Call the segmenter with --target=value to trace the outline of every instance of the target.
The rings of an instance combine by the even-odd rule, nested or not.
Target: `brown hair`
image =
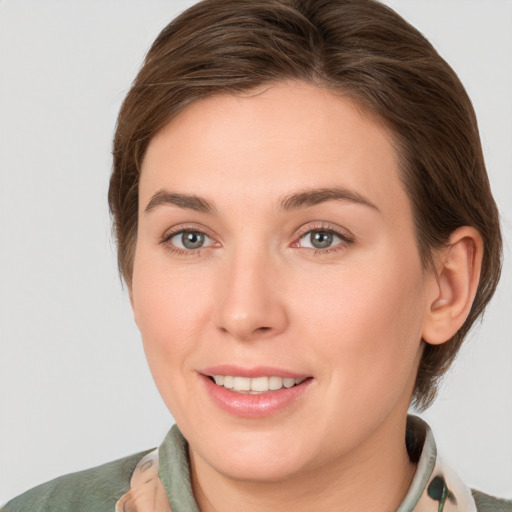
[[[494,293],[501,270],[501,240],[498,212],[492,197],[484,163],[475,114],[469,98],[455,73],[421,34],[392,10],[374,0],[204,0],[185,11],[162,31],[151,47],[120,111],[113,146],[113,169],[108,196],[116,233],[120,271],[129,287],[131,283],[138,214],[138,187],[141,165],[148,143],[154,135],[191,102],[216,93],[240,93],[270,81],[301,80],[350,95],[367,109],[384,119],[393,132],[401,160],[402,178],[412,204],[419,249],[425,267],[429,267],[432,250],[444,245],[454,230],[463,225],[475,227],[484,239],[484,251],[481,278],[471,311],[464,325],[452,339],[441,345],[426,345],[419,368],[413,400],[418,409],[427,408],[435,396],[438,381],[454,359],[465,336]]]

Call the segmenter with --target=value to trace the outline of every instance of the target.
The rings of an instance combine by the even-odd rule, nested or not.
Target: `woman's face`
[[[276,84],[247,96],[217,95],[191,104],[151,141],[141,169],[139,220],[131,299],[153,377],[164,400],[190,444],[193,462],[234,478],[273,481],[357,459],[384,447],[403,428],[421,352],[421,337],[436,290],[435,278],[422,270],[415,238],[410,203],[401,183],[390,134],[382,124],[363,113],[351,100],[305,84]]]

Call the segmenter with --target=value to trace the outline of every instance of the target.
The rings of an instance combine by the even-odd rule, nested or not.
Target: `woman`
[[[116,228],[120,269],[127,284],[134,313],[157,387],[177,422],[158,453],[140,454],[98,469],[51,483],[13,501],[5,510],[70,509],[117,510],[311,510],[486,510],[510,508],[510,504],[469,490],[439,459],[429,427],[406,414],[411,400],[421,409],[432,402],[438,381],[453,360],[464,337],[493,294],[499,275],[501,243],[497,213],[489,188],[471,104],[455,75],[420,34],[389,10],[374,2],[244,2],[208,1],[190,9],[163,31],[155,42],[120,112],[114,145],[114,166],[109,195]]]

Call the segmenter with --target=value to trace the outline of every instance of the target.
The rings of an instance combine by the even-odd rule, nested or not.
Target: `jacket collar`
[[[154,512],[200,512],[192,492],[187,442],[176,425],[174,425],[159,448],[144,456],[138,464],[131,478],[129,491],[116,503],[116,512],[145,512],[149,510],[148,503],[153,503]],[[410,459],[418,465],[408,492],[396,512],[478,512],[470,490],[442,460],[438,453],[431,429],[423,420],[415,416],[408,416],[406,442]]]

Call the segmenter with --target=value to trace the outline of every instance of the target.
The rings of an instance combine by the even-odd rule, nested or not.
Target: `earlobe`
[[[474,227],[464,226],[451,233],[448,246],[437,252],[435,260],[436,269],[435,274],[436,283],[428,305],[429,309],[426,314],[426,319],[423,331],[423,339],[430,344],[441,344],[451,339],[464,323],[469,313],[478,287],[483,253],[483,241],[478,231]]]

